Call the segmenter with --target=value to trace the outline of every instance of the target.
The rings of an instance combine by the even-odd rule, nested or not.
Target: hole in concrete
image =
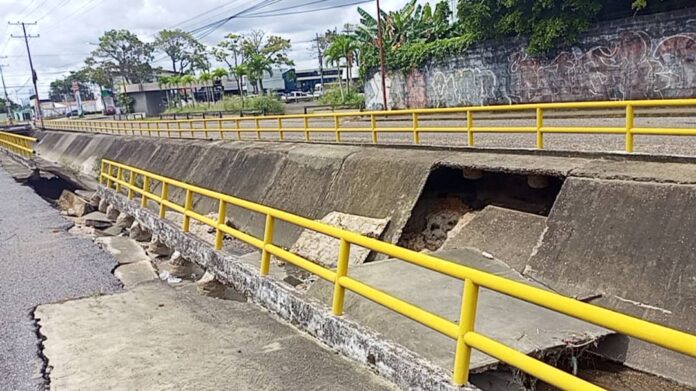
[[[408,221],[398,244],[402,246],[416,251],[429,250],[434,251],[440,248],[447,238],[447,233],[461,222],[472,217],[471,212],[480,210],[489,205],[546,216],[550,211],[563,183],[563,178],[533,174],[518,174],[483,171],[467,168],[439,167],[431,171],[420,197]]]
[[[40,175],[31,177],[25,184],[30,187],[40,196],[45,200],[52,204],[56,202],[64,190],[68,190],[73,192],[76,190],[81,190],[81,188],[72,182],[58,176],[53,175],[49,173],[42,172]]]
[[[371,353],[370,352],[367,356],[367,363],[370,365],[375,366],[376,364],[376,357]]]

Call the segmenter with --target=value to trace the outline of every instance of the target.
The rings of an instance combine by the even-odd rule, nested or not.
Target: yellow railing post
[[[117,179],[120,181],[124,180],[123,179],[123,171],[121,167],[119,166],[117,169]],[[116,184],[116,189],[115,189],[117,193],[120,192],[121,186],[120,182],[117,181]]]
[[[413,140],[414,144],[420,144],[420,139],[418,130],[419,124],[418,117],[418,113],[413,111],[412,116],[413,137]]]
[[[185,195],[184,212],[182,226],[182,230],[183,232],[187,232],[189,231],[190,223],[190,217],[186,212],[190,211],[192,207],[192,202],[193,192],[189,189],[187,189]]]
[[[161,218],[165,218],[166,213],[166,208],[165,201],[167,201],[168,195],[168,188],[169,186],[167,182],[162,182],[161,196],[159,197],[161,198],[159,212],[159,217]]]
[[[336,142],[341,142],[341,137],[339,128],[340,128],[339,116],[334,114],[334,118],[335,134],[335,138]]]
[[[171,138],[170,122],[166,122],[165,124],[166,124],[167,137],[170,138]]]
[[[371,131],[373,145],[378,143],[378,137],[376,121],[376,117],[375,113],[370,115],[371,127]]]
[[[274,217],[267,213],[266,218],[263,242],[264,246],[262,250],[261,262],[260,267],[260,274],[264,276],[268,275],[270,268],[270,254],[265,247],[273,242],[273,237],[275,221]]]
[[[337,264],[336,279],[334,283],[334,291],[333,296],[332,311],[334,315],[339,316],[343,314],[343,310],[345,294],[345,288],[340,283],[340,278],[347,275],[350,251],[350,243],[341,237],[339,248],[338,260]]]
[[[189,119],[188,124],[190,132],[191,138],[196,138],[195,136],[194,125],[194,121]]]
[[[224,139],[223,125],[223,121],[221,118],[219,121],[218,119],[218,123],[219,137],[221,140]]]
[[[309,142],[310,140],[309,121],[309,117],[304,116],[304,133],[305,141]]]
[[[109,162],[108,164],[107,172],[108,178],[107,176],[106,184],[107,188],[111,189],[112,187],[112,181],[111,177],[113,176],[113,168],[111,164]]]
[[[183,138],[182,133],[183,135],[182,130],[181,121],[177,121],[176,123],[177,125],[177,129],[178,137],[176,138]]]
[[[143,192],[141,198],[141,207],[146,209],[147,205],[147,194],[148,194],[150,190],[150,186],[149,177],[145,175],[143,175]]]
[[[241,129],[241,121],[240,119],[236,119],[235,122],[236,122],[237,138],[238,140],[242,140]]]
[[[626,122],[625,147],[625,151],[629,153],[633,152],[633,133],[632,133],[634,126],[634,109],[633,105],[629,104],[626,107]]]
[[[470,109],[466,111],[467,121],[467,145],[471,147],[474,146],[474,142],[473,121],[473,113]]]
[[[537,106],[536,111],[536,149],[543,149],[544,145],[544,141],[542,129],[543,127],[543,109]]]
[[[257,138],[259,140],[261,139],[260,122],[260,120],[257,116],[255,119],[255,123]]]
[[[134,193],[133,188],[135,184],[135,173],[131,170],[129,170],[129,179],[128,194],[127,196],[130,201],[134,198]]]
[[[102,158],[100,168],[100,174],[99,183],[103,185],[107,184],[107,180],[104,176],[105,172],[106,164]]]
[[[208,121],[205,119],[203,119],[204,134],[204,138],[207,139],[208,137]]]
[[[220,198],[219,202],[217,224],[216,228],[215,245],[215,249],[218,250],[222,249],[224,233],[219,227],[225,224],[226,212],[226,202]]]
[[[280,141],[282,141],[284,140],[284,136],[282,119],[281,117],[278,117],[277,122],[278,122],[279,136]]]
[[[158,121],[154,124],[156,124],[156,129],[158,139],[160,136],[161,138],[161,131],[160,122]]]
[[[148,136],[148,137],[152,137],[151,127],[151,123],[149,122],[146,123],[146,128]]]
[[[471,352],[471,347],[466,344],[465,339],[465,335],[469,332],[474,330],[476,310],[477,304],[479,287],[471,280],[466,278],[464,285],[459,324],[459,328],[455,354],[453,377],[452,381],[454,385],[459,386],[466,384],[468,380]]]

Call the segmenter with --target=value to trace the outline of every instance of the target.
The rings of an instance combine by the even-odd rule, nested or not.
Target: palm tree
[[[209,108],[210,106],[210,90],[208,85],[213,79],[213,78],[210,72],[203,72],[198,76],[198,81],[202,84],[205,91],[206,99],[208,103]]]
[[[181,96],[179,93],[179,87],[181,84],[181,76],[179,75],[174,75],[169,77],[169,82],[170,90],[172,87],[174,91],[172,95],[173,95],[173,99],[175,99],[176,100],[174,104],[176,107],[177,103],[180,105]]]
[[[217,68],[212,71],[212,75],[215,81],[220,81],[220,85],[222,86],[222,78],[227,76],[230,74],[229,73],[226,69],[222,68]],[[223,96],[224,94],[224,85],[222,88]]]
[[[242,103],[242,107],[244,107],[244,95],[242,83],[244,76],[248,76],[248,70],[245,64],[241,64],[232,68],[231,72],[237,79],[238,88],[240,96]]]
[[[191,91],[192,100],[194,107],[196,104],[194,90],[193,86],[196,81],[196,79],[193,75],[189,74],[188,74],[181,76],[180,81],[181,84],[185,86],[189,86],[189,90]]]
[[[341,59],[345,59],[346,75],[347,78],[346,83],[346,88],[350,89],[350,82],[352,78],[352,68],[359,46],[355,38],[351,35],[340,35],[335,37],[325,51],[325,55],[328,62],[337,64],[340,70],[341,65],[340,64]],[[339,87],[340,85],[340,77],[339,79]]]
[[[167,109],[171,108],[170,89],[169,87],[171,83],[171,77],[167,76],[162,76],[158,78],[158,84],[161,91],[163,86],[167,89],[165,89],[165,94],[167,101]]]
[[[255,92],[260,92],[262,95],[264,92],[263,84],[262,80],[265,72],[272,76],[273,74],[272,63],[270,59],[262,55],[254,54],[245,62],[247,73],[249,79],[254,82],[255,86]],[[257,83],[258,87],[256,87]]]

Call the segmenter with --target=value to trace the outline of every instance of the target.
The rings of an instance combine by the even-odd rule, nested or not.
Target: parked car
[[[72,116],[77,116],[79,115],[79,111],[76,109],[69,111],[65,114],[67,118],[74,117]]]
[[[104,111],[104,115],[114,115],[116,114],[116,110],[115,107],[111,106],[107,107],[106,107]]]
[[[300,91],[293,91],[286,94],[282,97],[282,100],[288,102],[293,102],[306,99],[310,96],[306,92]]]
[[[323,86],[321,83],[317,83],[314,88],[313,94],[311,94],[315,97],[321,97],[323,94]]]

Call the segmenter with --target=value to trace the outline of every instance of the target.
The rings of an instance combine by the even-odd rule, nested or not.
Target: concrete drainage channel
[[[246,296],[271,311],[274,315],[303,329],[330,347],[373,368],[403,388],[450,389],[447,373],[398,346],[390,343],[358,325],[334,319],[318,305],[292,292],[292,288],[275,283],[250,282],[249,270],[235,270],[229,261],[256,264],[253,249],[228,237],[224,243],[225,254],[221,257],[209,254],[214,235],[206,227],[193,221],[190,236],[177,231],[182,219],[180,214],[168,211],[165,221],[108,190],[100,189],[98,194],[82,191],[72,182],[48,175],[39,175],[26,183],[45,199],[55,203],[66,217],[76,224],[69,232],[90,237],[120,262],[113,272],[123,283],[126,289],[135,289],[144,284],[159,279],[183,292],[233,300],[246,303]],[[430,244],[433,251],[461,247],[457,237],[483,213],[511,213],[504,208],[492,209],[490,205],[503,205],[524,214],[525,221],[544,219],[554,201],[560,185],[557,178],[534,178],[539,188],[547,189],[541,197],[525,197],[517,192],[514,183],[527,178],[500,178],[488,173],[466,172],[474,181],[488,175],[488,182],[507,184],[508,194],[492,191],[486,184],[473,189],[466,185],[460,190],[442,185],[451,181],[453,174],[462,175],[460,171],[446,168],[436,170],[429,180],[407,226],[405,238],[416,221],[426,222],[422,235],[426,240],[414,242]],[[571,371],[579,370],[585,378],[613,381],[611,389],[655,389],[677,390],[686,389],[624,368],[590,355],[577,354],[580,349],[575,352],[549,350],[545,354],[546,360]],[[482,389],[551,389],[502,366],[498,369],[474,376],[472,381]],[[37,317],[42,319],[61,318],[49,309],[39,309]],[[293,282],[275,266],[275,276],[293,285],[312,283],[305,281]],[[432,231],[444,230],[444,238],[438,237],[428,243],[426,231]],[[431,227],[434,219],[450,220],[441,227]],[[353,335],[347,340],[337,340],[338,335],[345,339],[346,334]],[[466,217],[475,208],[474,216]]]

